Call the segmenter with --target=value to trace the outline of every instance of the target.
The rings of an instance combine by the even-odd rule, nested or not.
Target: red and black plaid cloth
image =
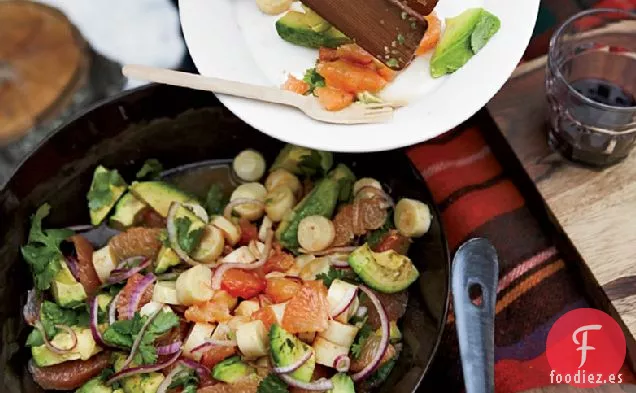
[[[464,241],[472,237],[485,237],[492,241],[499,254],[500,272],[495,325],[495,383],[497,393],[517,392],[550,385],[550,368],[545,353],[546,338],[550,327],[561,315],[575,308],[589,307],[575,278],[567,269],[559,252],[542,231],[537,221],[526,206],[525,198],[514,185],[482,136],[482,132],[493,132],[474,127],[475,121],[468,122],[432,141],[409,148],[408,154],[427,182],[441,211],[443,223],[448,235],[449,247],[453,251]],[[542,2],[534,37],[526,52],[524,61],[546,53],[550,36],[558,24],[583,8],[602,7],[636,10],[636,0],[549,0]],[[459,392],[464,390],[454,321],[454,317],[451,312],[441,347],[423,386],[432,391]],[[625,365],[622,370],[626,384],[634,381],[634,375]]]

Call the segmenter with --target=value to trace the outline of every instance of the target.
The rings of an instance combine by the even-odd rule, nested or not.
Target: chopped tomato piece
[[[300,291],[287,303],[283,317],[282,325],[284,329],[293,334],[300,333],[322,332],[328,328],[329,312],[329,307],[327,299],[327,290],[322,281],[309,281],[304,283]]]
[[[386,86],[387,81],[375,71],[362,65],[343,60],[338,60],[330,62],[319,63],[316,68],[318,73],[325,79],[326,85],[353,94],[360,92],[367,91],[374,93],[379,91]]]
[[[248,299],[252,298],[265,290],[266,286],[266,281],[255,272],[248,271],[240,269],[230,269],[223,275],[223,279],[221,283],[221,288],[226,291],[231,295],[235,297],[239,297],[244,299]]]
[[[293,255],[292,255],[281,250],[280,244],[274,244],[273,250],[264,266],[262,268],[262,272],[265,274],[275,271],[278,272],[285,272],[293,266],[295,261]]]
[[[338,58],[338,53],[336,49],[327,48],[322,46],[319,50],[319,60],[322,61],[330,61],[337,60]]]
[[[441,30],[441,23],[439,19],[434,12],[425,17],[428,25],[425,33],[416,52],[417,55],[422,55],[426,53],[432,49],[436,46],[440,38]]]
[[[210,369],[211,369],[219,363],[230,356],[234,355],[236,352],[236,348],[227,346],[218,346],[210,349],[203,354],[201,360],[201,364]]]
[[[239,225],[241,232],[241,236],[239,241],[239,245],[248,245],[251,240],[258,240],[258,230],[255,224],[252,223],[248,220],[243,218],[239,220]]]
[[[359,46],[355,44],[346,44],[337,48],[336,52],[337,58],[360,64],[370,64],[375,60],[374,57],[367,52]]]
[[[283,84],[283,89],[299,94],[304,95],[309,91],[310,87],[305,81],[297,79],[293,75],[289,75],[287,81]]]
[[[409,238],[402,235],[396,230],[390,230],[380,241],[380,242],[373,247],[373,251],[377,252],[381,252],[389,250],[393,250],[400,254],[405,255],[407,252],[411,242]]]
[[[341,90],[330,86],[324,87],[319,87],[314,90],[322,107],[329,111],[337,111],[345,108],[352,104],[354,99],[354,95]]]
[[[254,320],[261,320],[268,332],[273,324],[277,323],[276,315],[270,306],[266,306],[258,310],[252,314],[251,318]]]
[[[267,286],[265,292],[268,297],[271,298],[274,303],[280,303],[285,302],[289,300],[295,296],[302,286],[300,282],[287,278],[281,277],[273,277],[267,279]]]
[[[237,299],[224,291],[217,291],[211,300],[203,303],[194,305],[188,308],[184,313],[186,320],[197,323],[206,323],[225,322],[231,319],[230,311],[237,305]]]

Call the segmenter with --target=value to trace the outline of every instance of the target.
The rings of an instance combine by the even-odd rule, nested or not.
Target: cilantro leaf
[[[25,346],[30,347],[35,347],[39,346],[44,345],[44,341],[40,331],[37,329],[33,329],[27,338],[25,345]]]
[[[144,163],[141,169],[137,172],[136,177],[137,179],[141,179],[145,178],[153,180],[159,178],[162,171],[163,171],[163,167],[161,163],[156,159],[147,159]]]
[[[64,240],[72,235],[74,231],[62,229],[56,229],[42,230],[42,220],[49,215],[50,209],[50,205],[44,204],[37,209],[33,217],[27,244],[21,248],[21,253],[23,257],[30,266],[34,276],[36,288],[40,290],[46,290],[50,288],[50,283],[61,268],[61,261],[63,256],[60,250],[60,244]]]
[[[315,68],[307,69],[303,77],[303,81],[309,85],[309,89],[308,93],[314,93],[315,88],[322,87],[326,86],[325,79],[317,72]]]
[[[194,370],[190,368],[185,368],[174,376],[170,385],[169,386],[170,389],[174,389],[182,386],[183,388],[182,393],[196,393],[199,384],[199,380],[198,376]]]
[[[209,215],[219,215],[223,213],[223,211],[229,200],[229,198],[225,196],[221,188],[218,184],[213,184],[210,188],[207,194],[204,205],[206,210]]]
[[[269,374],[261,381],[257,389],[257,393],[288,393],[289,391],[287,386],[285,382],[280,379],[276,374]]]
[[[167,332],[173,328],[179,325],[179,319],[175,313],[169,312],[164,311],[158,314],[153,320],[147,330],[148,333],[154,334],[158,336],[163,334]]]
[[[366,381],[370,386],[376,386],[381,383],[385,381],[394,367],[397,360],[397,356],[395,356],[380,366],[374,373],[370,375]]]
[[[334,280],[338,279],[344,281],[355,284],[359,283],[359,279],[357,275],[353,272],[348,269],[338,269],[331,266],[327,274],[323,273],[316,275],[316,280],[322,280],[326,287],[330,287]]]
[[[51,338],[58,332],[54,325],[76,326],[78,321],[78,314],[75,310],[65,309],[50,301],[44,301],[41,306],[40,315],[40,320],[44,328],[46,335]]]
[[[125,182],[119,174],[117,170],[108,170],[102,167],[98,167],[94,174],[92,183],[87,196],[89,207],[89,209],[93,211],[98,210],[113,203],[114,194],[111,189],[111,186],[120,186],[125,185]]]
[[[201,240],[203,233],[203,228],[199,228],[194,230],[190,230],[192,223],[189,217],[178,217],[175,221],[177,240],[179,244],[183,251],[189,254],[198,246]]]
[[[355,340],[351,347],[351,353],[353,359],[357,359],[360,357],[362,349],[363,349],[367,339],[370,335],[374,333],[372,327],[368,323],[364,323],[356,336]]]

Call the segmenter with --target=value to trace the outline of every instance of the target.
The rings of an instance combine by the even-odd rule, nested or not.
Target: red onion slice
[[[207,339],[205,342],[197,346],[190,351],[194,353],[205,351],[215,347],[236,347],[238,343],[234,340],[225,340]]]
[[[182,343],[181,341],[176,341],[172,343],[162,346],[157,347],[157,354],[160,355],[170,355],[180,350]]]
[[[76,281],[80,281],[79,274],[79,270],[77,257],[72,255],[69,255],[64,257],[67,266],[72,275],[75,279]]]
[[[168,237],[172,248],[179,257],[189,265],[194,266],[201,263],[191,258],[181,247],[178,242],[177,235],[176,222],[175,224],[177,209],[183,205],[178,202],[172,202],[168,211],[167,220],[167,227]]]
[[[381,326],[381,337],[379,345],[374,356],[367,366],[357,373],[352,375],[352,378],[354,382],[360,381],[370,375],[378,366],[389,344],[390,330],[388,318],[385,310],[375,293],[365,286],[361,285],[359,287],[369,298],[372,303],[375,307],[380,318]]]
[[[155,372],[163,369],[169,366],[178,360],[181,355],[181,351],[179,351],[170,358],[163,362],[158,363],[153,365],[147,365],[129,368],[125,368],[114,374],[106,381],[106,384],[109,385],[121,379],[131,376],[139,374],[145,374]]]
[[[335,358],[333,367],[339,372],[344,373],[348,372],[349,368],[350,368],[351,360],[348,355],[339,355]]]
[[[186,207],[189,210],[206,224],[209,222],[209,217],[205,209],[200,205],[196,203],[182,203],[182,206]]]
[[[330,254],[328,258],[329,264],[334,267],[337,268],[343,269],[347,269],[351,268],[347,260],[346,259],[344,260],[340,259],[333,254]]]
[[[52,352],[59,354],[66,354],[71,351],[74,350],[77,345],[77,336],[73,330],[69,327],[65,325],[54,325],[58,329],[63,330],[70,335],[72,343],[71,348],[60,348],[56,346],[49,340],[47,336],[44,328],[39,320],[35,322],[34,327],[39,330],[44,342],[45,346]]]
[[[180,360],[180,364],[181,364],[196,371],[200,378],[203,379],[207,379],[211,375],[211,371],[206,367],[199,363],[190,359],[185,359],[185,358]]]
[[[339,304],[332,309],[334,310],[330,310],[330,315],[333,319],[338,316],[344,312],[350,307],[354,300],[356,296],[358,291],[358,287],[356,287],[349,290],[346,294],[341,300]]]
[[[124,281],[148,267],[152,261],[148,258],[144,258],[142,262],[138,266],[131,268],[127,268],[130,264],[132,260],[137,260],[144,257],[132,257],[134,258],[129,258],[119,264],[118,268],[112,271],[107,281],[110,284],[115,284]]]
[[[140,345],[145,332],[148,327],[157,315],[162,311],[163,304],[159,309],[149,316],[142,327],[138,333],[134,342],[133,343],[130,354],[122,366],[122,370],[123,369],[127,368],[132,361]]]
[[[116,320],[117,305],[121,292],[118,292],[114,297],[111,302],[109,306],[109,324],[113,324]]]
[[[273,367],[273,371],[278,374],[287,374],[293,372],[299,368],[309,360],[313,354],[313,350],[309,350],[304,353],[302,357],[295,362],[287,366],[281,367]]]
[[[248,264],[226,263],[222,264],[216,269],[212,278],[212,289],[216,290],[220,289],[223,276],[227,270],[234,269],[243,269],[247,270],[259,268],[264,265],[267,261],[272,248],[273,237],[274,233],[272,229],[269,229],[266,234],[266,239],[265,246],[263,252],[260,257],[259,261],[254,263]]]
[[[324,391],[333,389],[333,384],[330,380],[323,378],[317,380],[312,382],[302,382],[297,380],[286,374],[279,374],[280,378],[289,385],[295,387],[302,389],[314,391]]]
[[[143,277],[143,279],[139,281],[137,286],[133,290],[132,294],[129,300],[128,306],[126,310],[126,318],[132,318],[137,310],[140,304],[141,298],[146,290],[153,284],[156,279],[155,275],[151,273]]]
[[[172,382],[172,379],[179,373],[183,370],[183,366],[179,365],[175,367],[166,376],[157,389],[156,393],[166,393],[168,390]]]
[[[89,323],[93,339],[94,339],[97,344],[103,347],[111,347],[104,340],[102,334],[99,329],[98,322],[98,309],[99,305],[97,299],[97,295],[90,300],[89,317],[90,315],[90,323]]]
[[[237,198],[237,199],[230,201],[226,206],[223,213],[225,218],[231,219],[232,215],[233,209],[237,206],[245,204],[256,204],[260,208],[265,208],[265,202],[256,199],[246,198]]]

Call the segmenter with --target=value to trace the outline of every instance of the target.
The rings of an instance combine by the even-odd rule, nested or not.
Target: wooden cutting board
[[[570,163],[549,148],[546,136],[545,58],[539,58],[531,62],[521,65],[506,84],[488,105],[488,109],[518,160],[528,174],[547,209],[548,216],[566,243],[568,261],[582,262],[575,265],[582,277],[592,301],[615,317],[621,324],[626,334],[628,349],[633,365],[636,358],[636,246],[636,150],[622,163],[602,171],[589,169]]]
[[[25,134],[33,127],[48,119],[54,118],[69,103],[77,89],[84,84],[88,73],[88,64],[87,48],[78,31],[61,12],[39,3],[23,0],[0,0],[0,145],[5,144]]]

